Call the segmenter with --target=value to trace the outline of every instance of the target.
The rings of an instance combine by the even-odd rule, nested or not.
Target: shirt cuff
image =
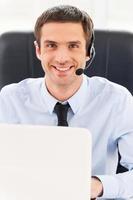
[[[115,176],[107,175],[96,175],[97,178],[102,182],[103,188],[103,195],[97,199],[105,198],[109,198],[110,199],[115,198],[119,198],[119,184],[117,178]]]

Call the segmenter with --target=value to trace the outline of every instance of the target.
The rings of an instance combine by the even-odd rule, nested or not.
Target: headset
[[[88,48],[87,53],[89,52],[89,56],[90,58],[87,62],[85,69],[81,68],[78,68],[75,72],[75,74],[79,76],[83,74],[85,70],[89,67],[94,59],[95,55],[94,40],[94,30],[92,33],[91,41],[90,39],[90,44]]]

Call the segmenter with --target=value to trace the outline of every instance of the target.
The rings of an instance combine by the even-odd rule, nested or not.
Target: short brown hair
[[[63,23],[68,22],[81,23],[85,34],[86,42],[86,48],[89,49],[92,42],[93,34],[93,23],[89,15],[84,11],[82,11],[76,7],[68,5],[62,5],[60,6],[53,7],[43,12],[38,18],[35,25],[34,34],[37,42],[40,47],[40,44],[41,30],[42,26],[46,23],[53,22],[59,22]]]

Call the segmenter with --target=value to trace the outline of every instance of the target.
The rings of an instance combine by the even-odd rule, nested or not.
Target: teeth
[[[56,67],[57,70],[62,71],[66,71],[70,69],[70,67],[62,68]]]

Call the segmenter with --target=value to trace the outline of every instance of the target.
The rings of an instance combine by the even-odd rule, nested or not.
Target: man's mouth
[[[70,70],[73,66],[65,67],[52,66],[55,68],[55,69],[61,72],[65,72]]]

